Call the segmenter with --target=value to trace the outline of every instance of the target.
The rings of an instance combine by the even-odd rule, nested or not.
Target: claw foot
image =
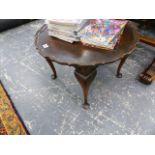
[[[122,73],[118,73],[117,76],[117,78],[122,78]]]

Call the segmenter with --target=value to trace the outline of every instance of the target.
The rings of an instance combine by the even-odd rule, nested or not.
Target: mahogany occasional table
[[[50,66],[53,72],[52,79],[56,79],[57,76],[55,68],[53,64],[53,62],[60,63],[58,64],[72,66],[76,69],[74,73],[76,78],[80,84],[82,88],[84,97],[84,102],[83,106],[85,109],[89,108],[89,104],[87,100],[88,92],[89,88],[97,73],[97,72],[96,68],[100,65],[102,65],[115,62],[115,61],[120,60],[120,63],[117,70],[117,77],[121,78],[122,76],[121,72],[120,72],[123,65],[128,56],[131,54],[136,47],[136,45],[139,39],[138,35],[137,30],[132,22],[129,22],[125,28],[124,32],[122,35],[120,42],[113,51],[107,51],[107,50],[90,47],[85,46],[80,43],[73,43],[73,44],[48,36],[47,26],[45,25],[37,32],[35,38],[35,42],[36,48],[39,52],[46,60]]]

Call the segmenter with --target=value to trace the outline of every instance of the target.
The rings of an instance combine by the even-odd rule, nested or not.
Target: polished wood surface
[[[126,27],[122,36],[119,44],[116,48],[115,50],[111,51],[95,48],[85,46],[80,43],[73,43],[73,44],[51,37],[48,36],[47,29],[46,25],[45,25],[37,32],[36,37],[36,46],[39,50],[39,53],[44,57],[48,57],[52,60],[56,62],[61,64],[72,65],[78,65],[85,66],[103,64],[110,63],[115,61],[121,58],[125,55],[127,54],[129,55],[136,46],[136,44],[138,40],[138,35],[136,29],[133,24],[129,22]],[[47,49],[42,46],[44,45],[46,44],[48,45]]]
[[[155,39],[150,38],[142,35],[140,35],[140,42],[143,42],[144,43],[155,47]]]
[[[89,109],[89,105],[87,97],[88,97],[89,88],[95,77],[97,73],[97,72],[96,68],[101,64],[105,64],[114,62],[120,59],[120,63],[118,67],[116,76],[119,78],[122,78],[121,69],[127,58],[133,51],[136,47],[139,37],[139,35],[133,23],[129,22],[126,27],[122,36],[119,43],[113,51],[109,51],[101,49],[90,47],[85,46],[80,43],[73,43],[73,44],[51,37],[48,36],[47,27],[45,24],[36,34],[35,38],[35,42],[36,48],[43,57],[44,57],[51,68],[53,72],[52,79],[56,79],[57,75],[53,62],[56,62],[63,65],[67,65],[72,66],[75,68],[75,73],[74,71],[75,76],[81,87],[83,92],[84,101],[83,105],[84,109]]]

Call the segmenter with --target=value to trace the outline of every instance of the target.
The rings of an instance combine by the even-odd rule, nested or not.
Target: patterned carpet
[[[0,135],[7,135],[7,132],[1,119],[0,117]]]
[[[38,20],[33,22],[2,33],[0,36],[0,61],[2,65],[0,65],[0,78],[10,96],[12,101],[29,132],[33,135],[112,135],[131,135],[135,134],[142,135],[150,135],[155,134],[155,81],[149,86],[144,85],[137,80],[137,78],[142,71],[146,68],[155,55],[155,48],[141,43],[139,43],[137,48],[133,54],[128,59],[122,68],[123,78],[119,79],[115,77],[116,68],[118,67],[118,62],[112,64],[100,66],[98,69],[98,73],[94,81],[91,86],[89,93],[89,101],[92,107],[87,111],[83,110],[81,106],[83,98],[80,86],[74,76],[74,68],[66,66],[62,66],[58,64],[54,63],[59,77],[55,80],[51,80],[51,70],[46,62],[38,53],[34,45],[34,36],[39,28],[44,24],[44,20]],[[155,32],[151,32],[149,37],[155,36]]]
[[[16,111],[15,111],[11,102],[6,92],[5,91],[5,90],[1,83],[0,84],[0,135],[26,135],[27,133],[27,132],[24,127],[21,121],[16,113]]]

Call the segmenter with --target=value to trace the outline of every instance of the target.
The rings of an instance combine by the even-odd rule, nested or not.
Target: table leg
[[[119,78],[123,78],[122,77],[121,69],[129,55],[125,55],[121,60],[117,70],[117,74],[115,75]]]
[[[51,68],[53,72],[52,77],[52,79],[56,79],[57,78],[57,74],[54,66],[51,60],[49,59],[51,58],[46,57],[45,58],[47,62]]]
[[[89,88],[97,73],[96,68],[98,67],[96,66],[88,66],[86,67],[75,67],[75,73],[74,73],[76,78],[80,84],[83,91],[84,101],[83,107],[84,109],[88,109],[89,108],[89,104],[87,100]]]

